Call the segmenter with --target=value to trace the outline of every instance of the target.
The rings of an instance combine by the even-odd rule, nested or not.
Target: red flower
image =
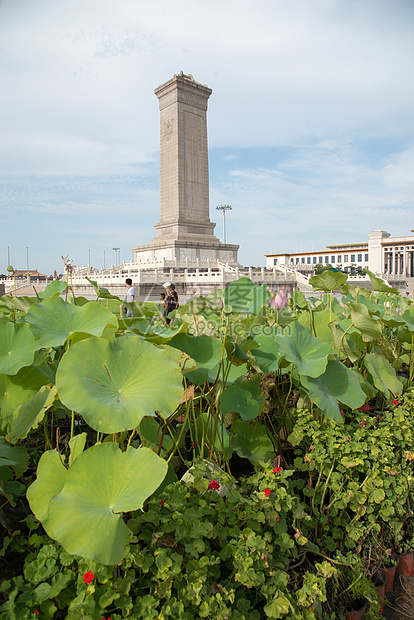
[[[167,500],[162,500],[161,502],[161,506],[163,506],[165,504]]]
[[[208,489],[209,490],[213,490],[218,491],[220,487],[220,485],[216,480],[212,480],[209,482]]]
[[[267,488],[265,490],[264,488],[264,493],[265,497],[269,497],[271,493],[271,490]]]
[[[93,573],[94,572],[88,571],[83,576],[84,581],[86,584],[90,584],[93,580],[95,577]]]
[[[367,426],[367,422],[366,421],[362,421],[358,424],[362,427],[366,427]]]
[[[280,467],[276,467],[273,469],[273,473],[280,473],[282,470],[282,468]]]
[[[107,620],[111,620],[111,617],[109,617],[106,619],[104,617],[103,616],[101,620]]]
[[[399,404],[398,400],[393,400],[392,403],[393,405],[398,406]]]

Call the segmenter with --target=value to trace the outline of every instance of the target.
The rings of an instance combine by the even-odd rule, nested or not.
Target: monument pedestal
[[[234,267],[240,266],[237,260],[237,253],[239,246],[231,244],[214,243],[204,242],[195,242],[191,240],[186,241],[182,240],[174,240],[164,243],[155,239],[149,244],[133,247],[134,258],[133,260],[137,265],[150,268],[158,266],[164,266],[180,268],[193,267],[205,268],[215,266],[219,262],[228,264]]]

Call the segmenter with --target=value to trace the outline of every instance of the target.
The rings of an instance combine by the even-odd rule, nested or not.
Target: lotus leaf
[[[11,322],[0,322],[0,372],[9,375],[14,375],[23,367],[29,366],[33,363],[36,349],[35,339],[30,331],[29,326],[24,324],[15,324]]]
[[[414,306],[412,305],[405,311],[402,317],[402,319],[406,322],[406,326],[409,331],[413,332],[414,330]]]
[[[97,299],[101,298],[108,299],[114,299],[119,300],[119,297],[113,295],[107,290],[109,289],[99,287],[99,286],[96,281],[94,281],[87,277],[84,278],[92,285],[97,296]]]
[[[7,433],[11,430],[13,421],[13,414],[20,405],[27,402],[37,393],[41,386],[49,383],[49,379],[47,375],[37,367],[33,366],[23,367],[16,375],[11,376],[0,374],[0,432]]]
[[[364,358],[364,363],[365,367],[371,375],[374,386],[388,398],[392,395],[396,396],[402,394],[403,385],[398,379],[395,373],[395,370],[384,356],[378,353],[367,353]]]
[[[31,509],[36,517],[42,524],[48,533],[47,520],[50,501],[56,495],[60,493],[65,483],[68,471],[63,463],[59,454],[56,450],[49,450],[42,455],[39,461],[37,471],[37,478],[33,484],[27,489],[27,497]]]
[[[364,341],[369,342],[381,336],[382,334],[381,325],[377,317],[370,316],[368,308],[363,304],[349,301],[348,306],[350,310],[352,323],[356,329],[360,332]]]
[[[8,434],[6,439],[12,443],[16,443],[20,439],[24,439],[32,427],[34,430],[43,419],[46,412],[53,404],[56,397],[57,391],[56,386],[43,385],[35,395],[26,402],[20,405],[13,414],[12,430]]]
[[[220,410],[222,414],[233,412],[238,412],[243,420],[250,420],[256,418],[260,412],[259,404],[252,398],[249,392],[234,384],[227,387],[223,392],[220,398]]]
[[[6,308],[10,311],[21,311],[25,313],[28,311],[31,306],[38,303],[38,299],[35,297],[28,297],[24,296],[20,297],[10,297],[7,295],[5,295],[0,298],[0,307]]]
[[[363,405],[366,399],[366,395],[362,389],[357,376],[349,369],[337,360],[330,360],[327,365],[325,372],[321,375],[315,378],[304,376],[301,377],[303,387],[308,393],[312,401],[318,407],[324,412],[326,416],[334,420],[339,423],[343,422],[338,403],[339,402],[354,409]]]
[[[50,282],[43,291],[39,292],[38,296],[44,300],[54,296],[58,296],[65,291],[68,287],[67,281],[59,280],[55,280]]]
[[[132,429],[138,426],[143,416],[154,416],[158,413],[164,417],[171,415],[179,403],[183,393],[181,373],[176,363],[170,359],[164,351],[149,343],[139,336],[130,335],[116,339],[113,343],[103,339],[91,338],[78,343],[69,349],[62,358],[56,376],[56,382],[60,399],[65,406],[80,413],[93,429],[106,433],[113,433]]]
[[[252,353],[263,372],[274,372],[278,370],[279,366],[279,361],[282,356],[281,352],[273,334],[268,335],[263,332],[255,336],[255,339],[260,346],[252,351]]]
[[[197,370],[188,373],[187,376],[191,381],[199,385],[206,383],[209,379],[209,370],[214,368],[220,360],[223,352],[223,345],[219,339],[208,336],[193,336],[189,334],[181,334],[174,337],[169,343],[171,347],[176,348],[188,354],[197,364]]]
[[[186,330],[186,324],[184,323],[177,325],[172,330],[170,326],[164,325],[155,325],[142,320],[135,323],[129,327],[129,331],[135,332],[139,335],[143,336],[146,340],[155,344],[161,344],[169,342],[174,336]]]
[[[48,534],[54,539],[59,541],[68,553],[96,561],[106,565],[115,565],[123,559],[124,550],[131,532],[122,520],[122,513],[142,509],[145,500],[151,496],[164,479],[168,468],[167,463],[148,448],[130,448],[123,453],[115,443],[103,443],[96,445],[80,454],[67,471],[62,490],[51,497],[46,520],[42,522]],[[46,495],[50,494],[46,488]]]
[[[330,270],[327,270],[322,273],[314,276],[309,279],[309,283],[313,288],[315,290],[319,291],[330,292],[337,289],[341,286],[344,285],[348,278],[347,274],[340,272],[334,272]]]
[[[0,467],[9,467],[13,469],[17,477],[21,476],[26,471],[29,459],[29,456],[25,447],[14,447],[9,444],[4,437],[0,437]]]
[[[248,459],[253,463],[260,461],[265,461],[271,459],[275,453],[274,447],[269,437],[265,426],[257,422],[253,425],[250,423],[242,420],[238,420],[232,425],[231,429],[234,435],[231,439],[231,445],[233,449],[240,456]]]
[[[58,297],[52,297],[33,307],[26,315],[26,320],[31,326],[31,330],[35,337],[38,348],[58,346],[64,344],[71,336],[77,332],[95,336],[102,336],[106,326],[118,327],[118,322],[114,314],[95,302],[89,302],[82,307],[74,306]]]
[[[398,289],[391,287],[382,279],[377,277],[370,270],[366,269],[365,270],[369,277],[374,291],[389,293],[393,293],[397,294],[399,293]]]
[[[268,303],[270,296],[267,286],[264,284],[260,286],[256,285],[247,277],[243,277],[230,283],[224,291],[223,302],[223,306],[231,306],[233,313],[257,314],[264,304]]]
[[[275,339],[281,353],[287,361],[293,363],[296,371],[301,375],[312,377],[317,377],[324,372],[328,361],[328,355],[331,350],[331,346],[312,336],[309,331],[298,323],[293,323],[290,327],[290,333],[285,333],[282,335],[277,335]]]

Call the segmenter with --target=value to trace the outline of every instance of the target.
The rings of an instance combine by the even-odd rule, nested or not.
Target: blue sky
[[[221,204],[233,205],[226,218],[227,241],[240,244],[239,260],[243,265],[264,265],[264,254],[271,252],[323,249],[325,245],[365,240],[370,230],[381,228],[395,235],[407,234],[414,225],[414,36],[414,1],[405,0],[212,0],[208,3],[175,0],[0,0],[0,200],[0,273],[6,270],[9,247],[12,266],[25,269],[28,246],[30,267],[49,274],[55,269],[61,272],[61,254],[70,256],[76,265],[90,262],[97,267],[114,262],[113,247],[121,247],[121,259],[130,260],[132,246],[152,240],[159,215],[159,110],[154,88],[182,70],[213,89],[208,112],[210,184],[210,215],[221,238],[222,221],[214,206]]]

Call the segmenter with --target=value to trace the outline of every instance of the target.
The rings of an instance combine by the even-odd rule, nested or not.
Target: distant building
[[[353,268],[367,268],[375,274],[414,277],[414,235],[399,237],[391,237],[389,232],[376,230],[369,233],[367,242],[339,245],[331,245],[320,251],[270,254],[266,254],[266,268],[272,268],[279,265],[292,267],[304,272],[313,270],[317,264],[330,264],[334,267],[349,271]]]
[[[11,277],[24,278],[30,277],[30,279],[41,279],[39,280],[45,279],[49,277],[44,274],[39,273],[37,270],[15,270],[13,274],[10,274],[13,276]]]

